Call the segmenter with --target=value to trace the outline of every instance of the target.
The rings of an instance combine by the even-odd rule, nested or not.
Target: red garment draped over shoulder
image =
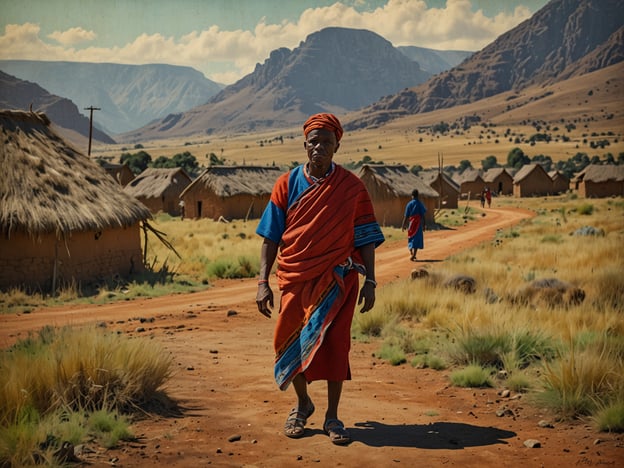
[[[348,272],[343,279],[334,269],[350,257],[356,262],[362,262],[355,245],[355,226],[376,223],[372,204],[365,187],[359,178],[340,166],[336,166],[331,174],[320,183],[310,186],[288,209],[286,215],[286,226],[277,260],[278,264],[277,275],[282,297],[274,338],[277,362],[291,351],[293,342],[299,339],[302,349],[310,349],[309,353],[301,352],[301,365],[289,372],[285,386],[296,373],[303,372],[307,380],[345,380],[350,378],[348,359],[350,344],[350,326],[358,289],[358,277],[355,271]],[[315,313],[320,310],[324,313],[320,335],[306,343],[307,330],[302,331]],[[330,292],[336,284],[339,288],[337,294]]]

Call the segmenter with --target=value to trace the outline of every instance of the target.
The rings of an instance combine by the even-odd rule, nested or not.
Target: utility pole
[[[90,110],[90,120],[89,137],[88,152],[88,156],[90,156],[91,152],[92,135],[93,121],[93,111],[96,110],[101,110],[100,108],[96,108],[96,107],[91,106],[87,108],[84,109],[86,110]]]

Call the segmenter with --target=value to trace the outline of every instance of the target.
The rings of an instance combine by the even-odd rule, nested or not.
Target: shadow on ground
[[[428,449],[462,449],[468,447],[483,446],[497,444],[508,444],[505,440],[516,436],[515,432],[500,429],[493,427],[485,427],[462,423],[444,422],[438,422],[425,425],[410,424],[390,425],[374,421],[355,423],[355,427],[347,428],[354,442],[360,442],[366,445],[376,447],[410,447]]]

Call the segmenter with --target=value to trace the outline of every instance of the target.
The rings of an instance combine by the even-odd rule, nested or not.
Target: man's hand
[[[360,313],[364,313],[372,309],[374,305],[375,301],[375,287],[371,282],[365,281],[360,291],[358,305],[364,303],[363,307],[360,309]]]
[[[273,293],[268,283],[258,283],[258,289],[256,298],[256,302],[258,307],[259,312],[270,319],[272,311],[271,310],[274,306],[274,298]]]

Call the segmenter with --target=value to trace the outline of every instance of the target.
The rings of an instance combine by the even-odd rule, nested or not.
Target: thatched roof
[[[236,195],[265,195],[270,194],[277,179],[283,172],[279,167],[255,166],[211,166],[203,172],[182,192],[181,197],[191,190],[195,190],[199,188],[209,190],[221,197],[228,197]]]
[[[159,198],[172,186],[188,186],[193,180],[183,168],[147,168],[126,185],[124,189],[125,192],[137,198]]]
[[[518,183],[524,179],[535,171],[542,171],[547,177],[548,175],[540,164],[526,164],[521,167],[516,173],[513,180],[514,183]]]
[[[435,170],[428,170],[419,172],[418,177],[420,177],[427,185],[431,186],[433,182],[437,180],[439,175],[441,175],[444,181],[451,186],[456,190],[459,191],[460,189],[459,185],[453,180],[451,176],[444,172],[440,173],[436,168]]]
[[[101,165],[106,171],[114,180],[123,185],[124,176],[123,178],[124,171],[129,176],[128,179],[131,180],[135,177],[127,163],[120,164],[107,162],[105,162]]]
[[[423,181],[421,178],[410,172],[406,166],[400,165],[372,165],[365,164],[360,169],[358,176],[363,179],[368,179],[372,178],[378,186],[383,186],[394,196],[411,196],[413,190],[417,189],[421,197],[436,198],[439,196],[437,192]]]
[[[495,168],[491,168],[486,171],[483,175],[483,178],[484,182],[488,183],[492,183],[495,179],[504,173],[507,173],[511,178],[512,176],[506,168],[501,167],[497,167]]]
[[[126,227],[151,217],[149,210],[139,202],[123,192],[121,187],[95,162],[71,147],[59,136],[51,130],[49,119],[43,114],[19,111],[0,110],[0,126],[2,133],[0,148],[0,163],[3,173],[0,179],[0,228],[3,234],[9,236],[12,232],[21,231],[33,236],[43,233],[55,233],[59,236],[73,231],[97,231],[113,227]]]
[[[615,181],[619,182],[624,181],[624,165],[601,165],[593,164],[587,166],[577,175],[575,180],[579,181],[583,180],[598,183],[610,181]]]
[[[553,180],[559,179],[563,179],[564,180],[569,181],[568,177],[563,173],[557,170],[552,170],[548,172],[549,177]]]
[[[463,183],[478,182],[479,180],[483,181],[482,175],[480,170],[467,168],[460,174],[455,174],[453,179],[460,187]]]

